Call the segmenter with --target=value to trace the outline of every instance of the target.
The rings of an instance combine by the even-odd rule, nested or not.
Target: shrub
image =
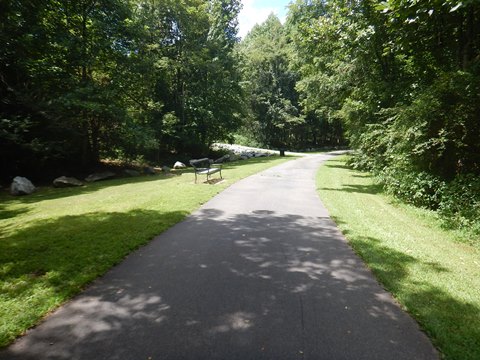
[[[424,172],[414,172],[403,170],[396,168],[388,168],[380,173],[379,177],[384,186],[386,192],[402,200],[407,203],[420,207],[432,209],[437,209],[441,201],[443,192],[446,184],[439,178],[431,174]]]
[[[458,228],[471,231],[475,234],[480,234],[480,177],[470,174],[459,175],[445,187],[442,196],[442,200],[439,206],[439,213],[445,225],[450,228]]]

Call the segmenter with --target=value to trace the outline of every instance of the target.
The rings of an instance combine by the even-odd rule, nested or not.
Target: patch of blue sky
[[[272,12],[283,22],[285,21],[288,9],[287,8],[291,1],[292,0],[242,0],[243,8],[239,15],[239,36],[243,38],[251,30],[254,25],[263,23]]]

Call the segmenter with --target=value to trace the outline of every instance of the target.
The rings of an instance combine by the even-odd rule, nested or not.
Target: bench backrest
[[[195,169],[204,168],[210,168],[211,162],[212,161],[208,158],[203,158],[201,159],[193,159],[189,161],[190,165],[194,167]]]

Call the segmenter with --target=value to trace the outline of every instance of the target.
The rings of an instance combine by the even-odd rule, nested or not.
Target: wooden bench
[[[221,180],[222,179],[221,169],[222,164],[212,164],[213,160],[212,162],[209,158],[203,158],[201,159],[193,159],[189,161],[190,165],[194,168],[195,176],[195,184],[197,181],[197,175],[206,175],[207,179],[207,181],[209,180],[209,176],[215,173],[219,172]]]

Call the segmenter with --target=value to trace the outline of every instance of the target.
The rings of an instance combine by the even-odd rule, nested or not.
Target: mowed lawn
[[[480,359],[480,239],[475,240],[479,247],[470,246],[459,241],[456,233],[442,229],[434,213],[399,204],[382,194],[380,186],[376,185],[370,175],[349,169],[345,164],[346,156],[329,161],[320,168],[317,179],[317,186],[320,197],[356,252],[361,256],[375,274],[378,279],[394,296],[403,307],[414,317],[446,359]]]
[[[4,193],[0,197],[0,347],[5,346],[51,311],[80,291],[87,284],[119,262],[132,251],[184,218],[202,204],[237,180],[288,160],[288,158],[271,157],[226,164],[222,172],[225,180],[214,185],[202,183],[206,177],[201,176],[198,184],[194,184],[194,174],[188,171],[180,175],[162,175],[112,180],[89,184],[83,187],[63,189],[44,188],[29,196],[13,197]],[[217,173],[212,178],[219,178]]]

